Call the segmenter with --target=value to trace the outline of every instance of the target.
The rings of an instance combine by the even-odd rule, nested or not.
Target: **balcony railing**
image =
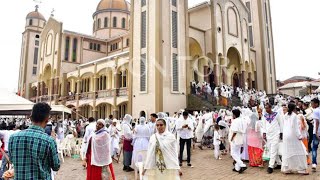
[[[113,97],[113,94],[111,89],[109,90],[103,90],[98,92],[98,94],[97,98],[104,98]]]
[[[93,92],[88,92],[80,94],[79,99],[82,100],[90,99],[94,99],[95,93]]]
[[[126,88],[119,88],[121,89],[117,89],[116,94],[118,97],[121,96],[128,96],[128,89]]]

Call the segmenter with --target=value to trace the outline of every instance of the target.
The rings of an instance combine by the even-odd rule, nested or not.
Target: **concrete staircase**
[[[202,95],[189,94],[187,97],[187,110],[190,111],[196,111],[209,109],[211,110],[215,109],[218,110],[228,108],[223,106],[217,105],[215,98],[211,95],[208,95],[207,99]],[[234,96],[233,95],[231,102],[229,100],[229,107],[238,106],[242,106],[242,103],[238,97]]]

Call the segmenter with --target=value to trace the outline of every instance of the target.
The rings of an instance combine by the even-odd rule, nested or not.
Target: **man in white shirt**
[[[317,163],[317,153],[320,137],[320,127],[319,129],[320,114],[319,99],[315,98],[311,100],[311,104],[314,110],[313,111],[313,136],[312,153],[312,170],[315,171],[316,171]]]
[[[156,125],[155,127],[156,123],[156,119],[158,118],[158,115],[154,113],[153,112],[150,116],[151,121],[148,123],[148,125],[150,129],[152,134],[154,134],[156,131]]]
[[[83,144],[82,148],[83,146],[82,152],[85,153],[86,153],[88,145],[90,138],[92,135],[93,134],[95,133],[96,127],[96,122],[94,118],[92,117],[91,117],[87,120],[89,121],[89,125],[87,126],[85,130],[85,134],[83,140]],[[84,155],[83,157],[85,157]]]
[[[9,139],[11,135],[20,131],[17,126],[12,130],[0,130],[0,139],[3,139],[4,145],[4,152],[7,153],[8,153],[8,147]],[[6,169],[7,160],[3,154],[2,158],[2,162],[0,172],[0,176],[1,178]]]
[[[245,131],[242,120],[240,117],[241,112],[240,111],[239,109],[235,109],[232,111],[233,115],[233,119],[234,119],[231,124],[229,131],[229,139],[231,147],[231,155],[235,162],[234,163],[234,167],[233,171],[240,173],[244,172],[247,168],[246,166],[241,159],[241,148],[243,144],[243,135]]]
[[[270,156],[269,166],[267,171],[269,174],[273,173],[273,168],[280,169],[281,167],[281,161],[278,154],[278,151],[280,140],[282,140],[282,137],[283,123],[281,115],[277,112],[273,112],[271,104],[267,103],[265,107],[267,112],[263,115],[262,120],[262,128],[263,136],[264,140],[266,140],[269,146]],[[275,168],[275,162],[277,162],[277,166]]]
[[[189,116],[188,112],[184,111],[183,114],[183,118],[180,118],[177,123],[177,131],[180,138],[179,143],[180,141],[180,148],[179,161],[179,165],[182,166],[182,160],[185,144],[187,144],[187,160],[188,166],[192,167],[191,162],[191,143],[193,136],[193,129],[194,131],[193,121],[189,118],[187,117]]]

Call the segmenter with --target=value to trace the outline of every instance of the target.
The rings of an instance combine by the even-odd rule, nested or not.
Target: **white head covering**
[[[118,123],[118,120],[117,119],[113,119],[112,122],[113,123]]]
[[[146,120],[146,118],[144,117],[140,117],[139,119],[139,123],[140,125],[144,125]]]
[[[106,126],[106,124],[105,120],[101,119],[100,118],[97,122],[98,124],[98,122],[104,124],[102,125]]]
[[[132,130],[131,122],[132,120],[132,116],[128,114],[126,114],[123,119],[123,124],[127,124]]]

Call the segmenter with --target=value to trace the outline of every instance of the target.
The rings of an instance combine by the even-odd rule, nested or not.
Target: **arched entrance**
[[[226,83],[229,85],[233,85],[235,89],[237,87],[242,87],[242,73],[241,66],[240,61],[241,63],[241,58],[239,52],[236,48],[232,47],[228,50],[227,59],[228,57],[228,62],[226,71],[227,81]]]
[[[236,72],[233,76],[233,84],[232,84],[234,88],[239,87],[240,86],[240,82],[239,77],[237,73]]]
[[[146,115],[145,111],[141,111],[139,114],[139,117],[143,117],[147,118]]]
[[[203,56],[203,51],[199,42],[195,39],[190,37],[189,40],[189,56],[193,58],[192,59],[191,61],[187,61],[186,66],[187,64],[187,74],[186,72],[187,82],[191,84],[188,84],[187,87],[187,91],[192,93],[191,89],[192,85],[192,83],[190,83],[195,81],[197,83],[203,81],[202,71],[203,73],[204,69],[199,68],[200,61],[202,60],[198,59]]]

